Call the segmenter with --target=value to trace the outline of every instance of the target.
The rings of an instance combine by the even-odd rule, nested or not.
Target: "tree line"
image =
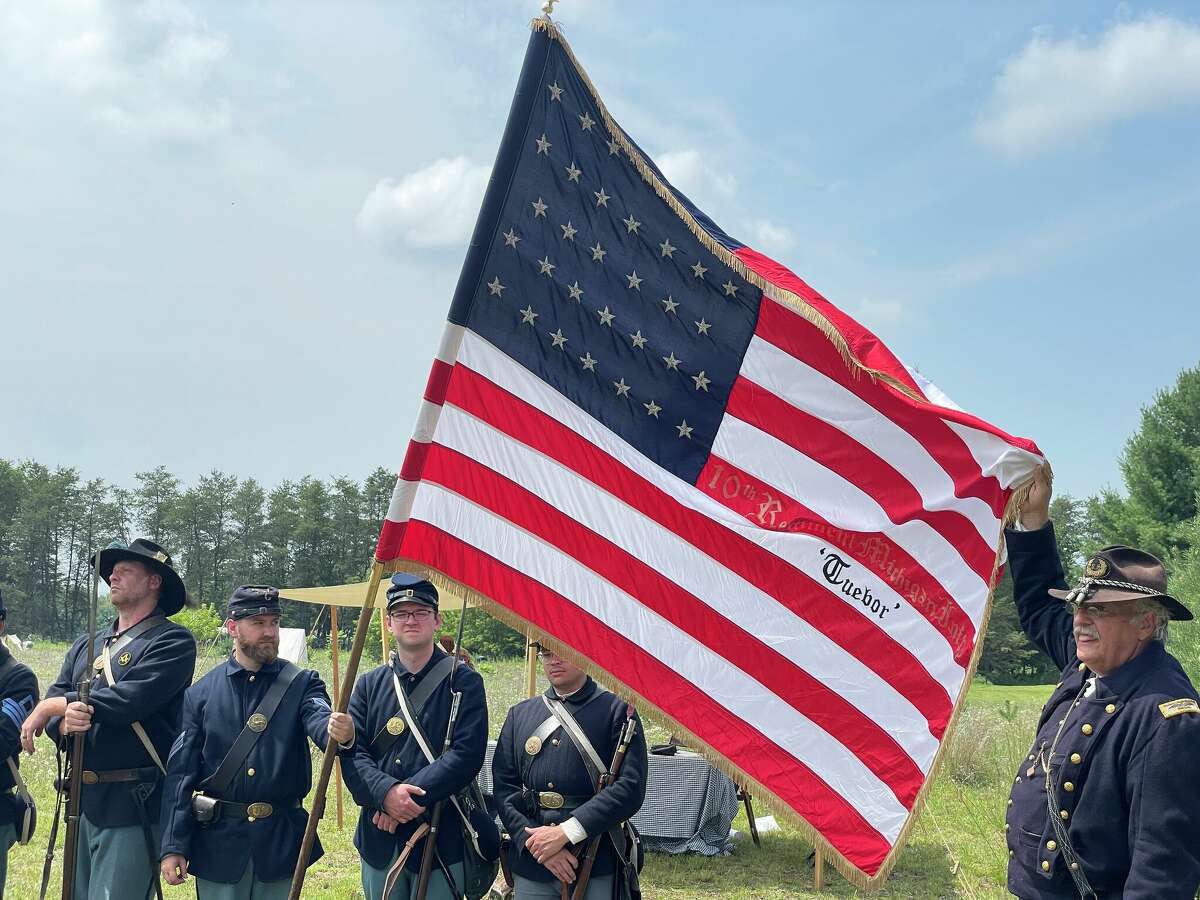
[[[269,490],[253,479],[212,471],[188,487],[163,467],[137,474],[130,490],[95,478],[85,480],[75,468],[49,468],[34,461],[0,461],[0,586],[9,607],[10,629],[57,640],[71,639],[85,628],[90,587],[88,557],[96,546],[118,538],[148,537],[170,550],[192,595],[220,610],[236,583],[258,583],[302,588],[364,580],[396,476],[379,467],[359,482],[347,477],[288,480]],[[1087,551],[1113,542],[1140,547],[1161,556],[1169,567],[1172,592],[1200,614],[1200,368],[1186,370],[1144,409],[1140,426],[1129,439],[1119,462],[1125,492],[1107,489],[1086,500],[1057,494],[1051,510],[1069,581],[1079,577]],[[980,675],[997,682],[1041,682],[1056,675],[1051,664],[1021,633],[1012,600],[1012,586],[1007,574],[997,587],[992,616],[979,664]],[[478,615],[469,622],[477,645],[493,653],[520,652],[521,636]],[[1175,626],[1169,644],[1193,674],[1200,677],[1200,625]],[[290,603],[284,623],[327,634],[327,620],[319,622],[320,608]]]
[[[88,559],[94,549],[118,538],[147,537],[168,549],[192,596],[220,609],[236,584],[253,583],[302,588],[364,580],[396,476],[379,467],[360,482],[347,477],[288,480],[268,490],[252,478],[242,479],[214,470],[187,487],[164,467],[137,473],[132,490],[96,478],[86,479],[73,467],[50,468],[35,461],[0,461],[0,586],[9,610],[9,629],[56,640],[71,639],[85,628],[91,586]],[[289,609],[291,623],[307,628],[315,621],[319,607]]]

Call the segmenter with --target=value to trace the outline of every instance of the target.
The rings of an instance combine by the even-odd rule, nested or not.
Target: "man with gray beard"
[[[1020,515],[1019,528],[1005,532],[1017,608],[1024,632],[1063,669],[1063,676],[1043,710],[1034,742],[1016,774],[1007,810],[1008,888],[1025,900],[1083,898],[1139,900],[1192,900],[1200,883],[1200,794],[1193,779],[1200,768],[1200,706],[1195,688],[1176,659],[1163,647],[1168,621],[1193,619],[1188,607],[1167,593],[1166,569],[1155,556],[1123,545],[1104,547],[1087,558],[1084,578],[1068,591],[1049,517],[1050,483],[1044,471],[1037,478]]]
[[[237,587],[230,601],[226,628],[235,643],[231,658],[196,682],[185,694],[182,730],[170,753],[163,803],[162,875],[171,884],[183,884],[189,874],[195,875],[199,900],[271,900],[287,896],[308,818],[301,802],[311,788],[311,762],[308,740],[323,748],[329,736],[347,748],[354,740],[353,722],[347,714],[332,713],[325,687],[316,671],[304,671],[278,657],[280,608],[277,589],[265,586]],[[317,841],[306,864],[314,863],[324,852]]]

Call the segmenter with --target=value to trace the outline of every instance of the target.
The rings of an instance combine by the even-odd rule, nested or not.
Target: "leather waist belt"
[[[251,822],[269,817],[278,811],[290,808],[298,808],[301,804],[298,799],[285,804],[273,804],[266,802],[241,803],[222,800],[218,801],[222,816],[231,816]]]
[[[537,792],[538,807],[544,810],[572,810],[591,799],[591,797],[567,796],[551,791]]]
[[[84,770],[81,774],[81,780],[83,784],[90,785],[101,783],[124,783],[157,781],[160,776],[159,769],[152,767],[98,771]]]

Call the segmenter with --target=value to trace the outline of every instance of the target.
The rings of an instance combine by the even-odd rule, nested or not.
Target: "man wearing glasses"
[[[356,734],[353,748],[342,752],[343,776],[361,810],[354,842],[362,858],[362,883],[366,900],[382,900],[390,869],[396,884],[385,900],[409,900],[416,887],[425,840],[406,848],[415,832],[427,821],[426,809],[467,787],[482,769],[487,743],[487,709],[482,677],[463,664],[453,674],[453,692],[462,692],[451,746],[441,753],[450,716],[452,657],[435,645],[435,635],[442,625],[436,588],[429,580],[406,574],[395,574],[387,591],[387,623],[397,647],[384,664],[361,677],[354,686],[349,708]],[[464,843],[462,827],[449,804],[441,819],[427,898],[445,900],[462,896]],[[422,741],[437,759],[430,763],[421,745]],[[413,735],[414,722],[422,735]]]
[[[1144,898],[1192,900],[1200,883],[1200,794],[1195,779],[1200,767],[1200,710],[1196,691],[1177,660],[1163,647],[1168,621],[1194,618],[1186,606],[1167,594],[1166,567],[1153,555],[1123,546],[1104,547],[1087,559],[1083,581],[1068,590],[1049,518],[1050,486],[1046,473],[1040,473],[1021,512],[1018,529],[1005,532],[1016,603],[1022,627],[1030,639],[1064,669],[1061,679],[1042,712],[1034,742],[1015,775],[1006,817],[1009,891],[1022,898]]]

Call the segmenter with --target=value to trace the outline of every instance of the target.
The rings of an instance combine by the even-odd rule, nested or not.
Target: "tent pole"
[[[338,619],[337,606],[330,604],[329,609],[330,616],[332,677],[333,695],[335,699],[340,695],[340,676],[338,659],[340,638],[338,627]],[[343,827],[343,803],[340,758],[335,762],[334,775],[335,781],[337,826],[340,831]]]
[[[386,665],[388,661],[388,642],[387,613],[385,609],[380,609],[380,616],[381,645],[382,649],[381,660]]]
[[[824,885],[824,854],[820,847],[815,847],[814,874],[814,892],[822,892]]]
[[[309,856],[316,837],[318,823],[323,816],[329,780],[338,754],[335,742],[329,737],[323,755],[320,773],[313,796],[311,808],[287,900],[299,900],[303,886]],[[336,711],[346,712],[355,681],[374,609],[376,594],[383,575],[385,564],[377,559],[373,561],[370,578],[357,625],[344,680],[336,701]]]

